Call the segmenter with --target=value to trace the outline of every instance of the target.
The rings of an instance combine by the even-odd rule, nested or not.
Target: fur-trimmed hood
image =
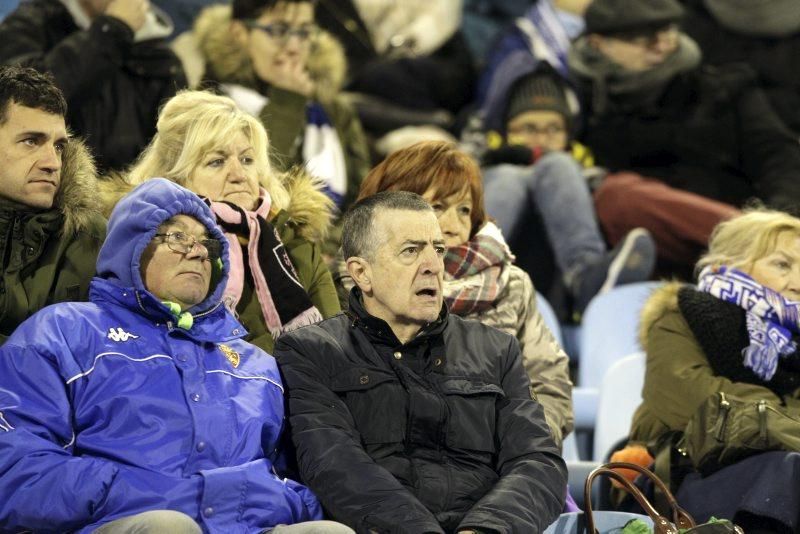
[[[98,188],[98,182],[94,160],[85,144],[80,139],[72,138],[67,144],[62,157],[62,165],[60,186],[54,200],[54,206],[61,211],[64,217],[63,236],[71,236],[77,233],[94,227],[102,216],[102,204]]]
[[[219,82],[239,84],[252,88],[257,85],[257,79],[247,52],[234,39],[230,30],[231,16],[231,7],[227,5],[209,6],[201,12],[194,25],[193,33],[196,45],[205,61],[207,70],[204,76]],[[309,57],[308,69],[316,87],[316,98],[323,102],[332,100],[342,88],[347,70],[347,63],[342,45],[329,33],[321,31]]]
[[[641,346],[647,351],[647,346],[648,334],[651,328],[656,321],[667,312],[679,311],[678,300],[678,293],[681,288],[687,285],[682,282],[670,282],[655,290],[645,303],[640,315],[639,331],[638,333]]]
[[[312,242],[321,243],[328,235],[336,210],[334,203],[321,189],[321,182],[301,167],[295,166],[283,175],[282,180],[289,193],[289,204],[286,209],[290,219],[295,225],[300,236]]]
[[[322,190],[320,181],[300,167],[295,167],[284,173],[278,173],[277,177],[286,188],[289,196],[288,205],[283,207],[288,215],[289,222],[294,225],[299,236],[313,242],[321,242],[326,238],[335,214],[335,207],[332,201]],[[107,176],[100,180],[100,195],[102,199],[103,212],[107,218],[118,201],[135,187],[123,175],[114,173]]]

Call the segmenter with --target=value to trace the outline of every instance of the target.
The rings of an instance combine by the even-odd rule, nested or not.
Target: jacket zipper
[[[720,402],[720,409],[721,413],[718,426],[716,433],[716,437],[717,441],[724,441],[725,431],[726,429],[728,416],[731,408],[730,402],[726,398],[724,392],[719,392]]]
[[[765,400],[760,400],[757,405],[757,409],[759,421],[759,434],[765,448],[768,444],[767,425],[767,406]]]

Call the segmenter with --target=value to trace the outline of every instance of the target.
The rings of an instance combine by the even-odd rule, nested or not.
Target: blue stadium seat
[[[16,9],[19,3],[19,0],[0,0],[0,22],[10,13]]]
[[[652,292],[663,284],[662,282],[641,282],[616,287],[604,294],[595,297],[589,305],[583,317],[580,338],[580,352],[581,356],[577,384],[582,387],[598,387],[606,371],[613,362],[622,357],[642,349],[638,341],[638,329],[640,312],[645,302]]]
[[[593,460],[603,462],[612,451],[612,447],[628,436],[633,416],[642,399],[642,390],[644,382],[646,355],[640,351],[624,357],[612,364],[605,374],[601,385],[594,433],[593,454]]]
[[[627,355],[642,350],[638,342],[638,324],[642,307],[652,292],[663,284],[663,282],[641,282],[616,287],[604,294],[595,297],[589,305],[584,315],[579,336],[580,358],[578,369],[577,385],[573,389],[573,407],[575,415],[575,426],[581,459],[594,458],[591,434],[595,427],[599,403],[600,387],[604,374],[613,363]]]

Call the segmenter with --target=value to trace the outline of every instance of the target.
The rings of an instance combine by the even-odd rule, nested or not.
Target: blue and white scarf
[[[792,339],[792,333],[800,333],[800,302],[787,300],[779,293],[758,283],[751,277],[742,271],[724,266],[714,267],[708,266],[699,274],[698,289],[726,302],[735,304],[746,311],[746,324],[751,344],[743,350],[744,364],[763,380],[768,381],[774,376],[780,358],[794,353],[798,347]]]
[[[307,123],[304,136],[302,151],[306,169],[312,174],[322,179],[324,192],[341,208],[347,191],[347,170],[343,147],[336,131],[322,106],[315,102],[307,105]]]

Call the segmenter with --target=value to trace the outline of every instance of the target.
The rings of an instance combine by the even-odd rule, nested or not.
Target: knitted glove
[[[625,462],[635,464],[647,468],[653,463],[654,459],[649,453],[645,447],[641,445],[629,445],[624,448],[613,453],[610,459],[611,462]],[[627,479],[632,483],[639,473],[631,469],[615,469],[615,471]],[[612,484],[618,488],[623,488],[622,484],[612,478]]]

